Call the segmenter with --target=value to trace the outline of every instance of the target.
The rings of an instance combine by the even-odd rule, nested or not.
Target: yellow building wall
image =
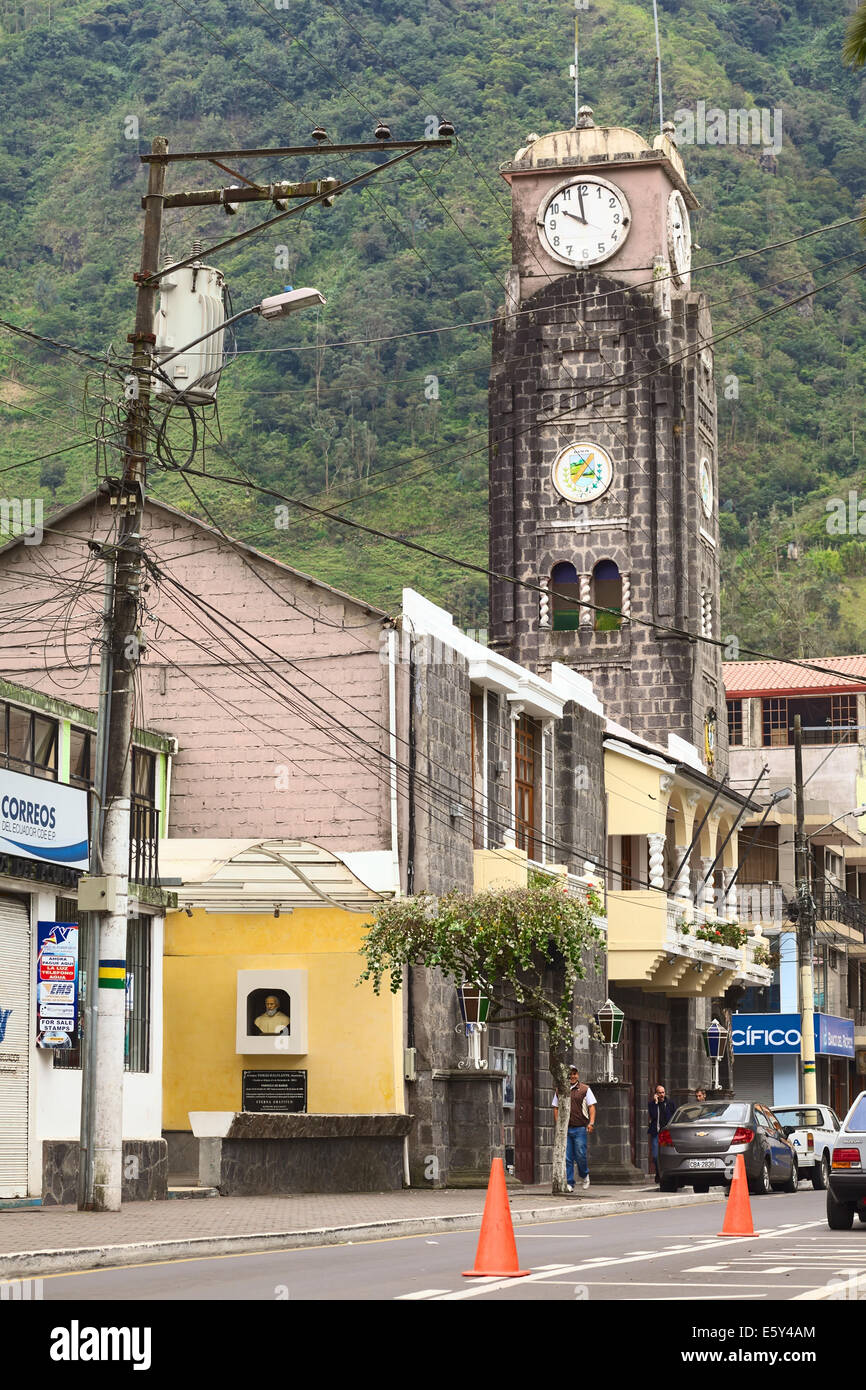
[[[279,918],[264,914],[168,913],[164,960],[164,1028],[163,1123],[166,1129],[189,1130],[189,1111],[241,1110],[243,1069],[308,1071],[308,1113],[404,1113],[402,997],[384,990],[378,999],[369,983],[355,985],[364,964],[357,950],[371,918],[329,907],[296,910]],[[238,970],[304,969],[308,980],[308,1052],[304,1055],[242,1055],[235,1052],[237,974]]]
[[[608,800],[608,822],[607,831],[609,835],[634,835],[665,834],[668,801],[669,797],[660,790],[660,770],[656,768],[609,750],[605,754],[605,784]]]

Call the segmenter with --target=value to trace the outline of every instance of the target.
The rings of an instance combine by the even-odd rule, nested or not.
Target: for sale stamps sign
[[[79,930],[78,923],[42,922],[37,923],[37,1047],[66,1049],[75,1046],[78,1030],[78,952]]]

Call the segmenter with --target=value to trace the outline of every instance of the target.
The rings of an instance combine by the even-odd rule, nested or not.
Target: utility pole
[[[331,153],[383,151],[382,140],[401,152],[344,182],[336,179],[260,185],[221,162],[226,158],[320,157],[325,131],[313,131],[314,146],[181,153],[169,156],[166,138],[153,139],[150,154],[139,157],[148,167],[148,190],[142,201],[145,215],[140,270],[133,278],[137,284],[135,331],[128,339],[132,346],[131,370],[125,381],[127,405],[122,478],[112,486],[118,518],[118,536],[105,557],[113,560],[113,602],[106,601],[108,669],[107,727],[101,698],[98,746],[102,751],[101,837],[92,837],[101,850],[100,876],[90,893],[101,904],[92,921],[98,925],[98,957],[87,972],[89,1033],[82,1084],[80,1208],[99,1211],[120,1210],[123,1174],[122,1135],[126,993],[126,947],[128,920],[135,676],[142,648],[139,620],[143,517],[153,373],[156,366],[154,326],[160,277],[198,260],[198,252],[160,271],[159,260],[163,213],[169,207],[223,206],[230,213],[242,202],[271,202],[279,211],[276,217],[216,243],[206,254],[233,245],[319,202],[329,207],[337,194],[429,148],[450,148],[454,127],[443,119],[436,139],[392,141],[388,127],[380,123],[376,130],[376,142],[326,146]],[[242,181],[227,188],[165,194],[167,168],[170,163],[203,161]],[[288,293],[266,299],[252,310],[274,318],[287,312]],[[289,199],[303,200],[289,210]]]
[[[802,727],[800,714],[794,716],[795,786],[796,825],[795,836],[795,869],[798,913],[797,926],[801,1024],[801,1058],[803,1077],[803,1103],[817,1104],[814,1028],[814,1001],[813,956],[816,922],[815,904],[811,892],[808,844],[805,833],[804,787],[802,761]]]
[[[152,141],[140,273],[136,278],[138,289],[131,376],[126,379],[128,404],[123,469],[117,505],[118,527],[113,611],[110,643],[112,674],[110,693],[101,871],[106,881],[108,911],[99,914],[98,979],[88,982],[89,989],[97,988],[98,1014],[92,1094],[92,1193],[85,1193],[86,1204],[96,1211],[120,1210],[122,1179],[122,1128],[131,798],[132,741],[134,720],[134,677],[140,653],[138,626],[141,561],[141,532],[146,471],[156,296],[168,142],[162,136]]]

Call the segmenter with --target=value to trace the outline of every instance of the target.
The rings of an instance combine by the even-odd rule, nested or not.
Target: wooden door
[[[534,1020],[522,1018],[517,1020],[515,1045],[516,1050],[515,1103],[514,1135],[515,1139],[515,1174],[521,1182],[530,1184],[534,1182],[535,1130],[535,1065]]]

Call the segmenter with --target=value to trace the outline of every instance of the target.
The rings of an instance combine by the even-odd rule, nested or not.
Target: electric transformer
[[[224,331],[212,332],[225,322],[225,282],[222,271],[197,262],[176,270],[160,281],[160,299],[154,325],[157,365],[170,358],[162,370],[172,383],[157,378],[154,390],[157,397],[172,401],[183,400],[193,404],[207,404],[215,399],[224,358]],[[177,351],[210,332],[210,337],[182,352]]]

